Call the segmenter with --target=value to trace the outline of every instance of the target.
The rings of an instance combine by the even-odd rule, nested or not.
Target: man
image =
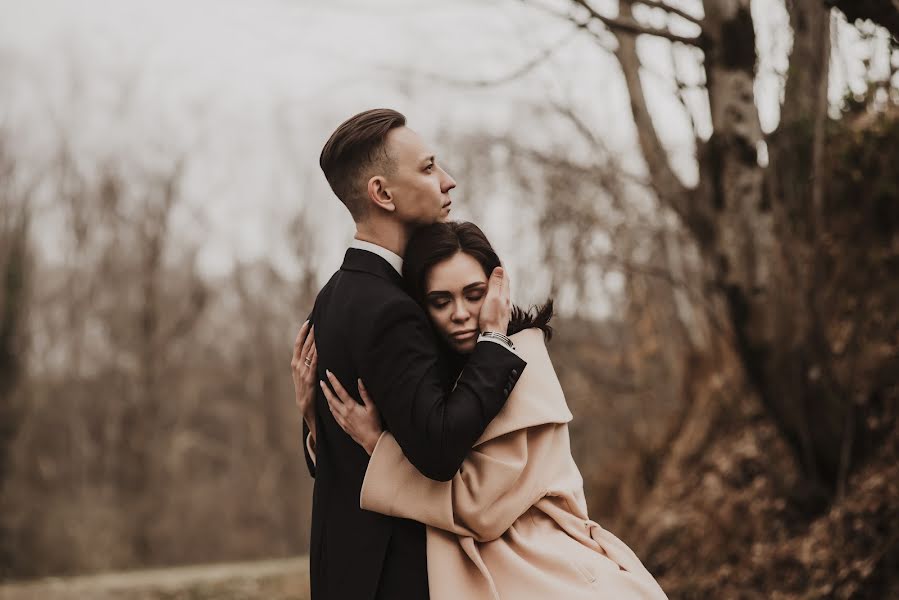
[[[375,109],[354,116],[335,130],[322,151],[320,165],[333,191],[348,208],[358,231],[341,267],[318,294],[310,319],[317,351],[317,378],[325,380],[328,372],[344,383],[362,379],[376,400],[386,428],[392,433],[410,461],[427,477],[446,481],[453,477],[470,449],[502,406],[526,366],[504,335],[509,321],[509,305],[502,268],[492,273],[479,324],[483,333],[452,393],[444,392],[437,343],[424,311],[402,290],[401,269],[406,243],[415,227],[448,218],[454,179],[439,166],[433,153],[395,110]],[[315,479],[310,549],[310,575],[313,600],[419,600],[428,597],[424,525],[363,510],[359,507],[361,486],[370,456],[340,428],[329,411],[322,390],[304,412],[304,431],[307,466]]]

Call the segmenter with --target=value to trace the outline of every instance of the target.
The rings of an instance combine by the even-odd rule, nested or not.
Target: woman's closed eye
[[[446,307],[452,302],[448,299],[436,299],[430,301],[431,306],[437,309],[441,309]],[[484,293],[479,291],[479,292],[474,293],[466,296],[466,300],[471,303],[475,303],[480,301],[483,297]]]

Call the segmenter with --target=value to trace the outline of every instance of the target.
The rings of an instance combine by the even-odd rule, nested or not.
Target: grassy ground
[[[116,573],[67,578],[56,578],[24,583],[0,584],[0,600],[245,600],[308,600],[308,560],[305,556],[295,558],[254,562],[185,567]]]

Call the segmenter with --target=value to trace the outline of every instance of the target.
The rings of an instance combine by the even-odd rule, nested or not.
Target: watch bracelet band
[[[480,336],[497,340],[508,346],[510,348],[514,349],[515,347],[511,339],[507,336],[503,334],[497,332],[489,331],[481,332]]]

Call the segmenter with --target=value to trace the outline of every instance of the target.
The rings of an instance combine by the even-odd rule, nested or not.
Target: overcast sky
[[[87,165],[97,157],[120,156],[162,168],[180,153],[191,157],[187,193],[191,206],[178,220],[187,235],[203,237],[201,264],[211,272],[225,272],[235,259],[285,256],[283,225],[303,206],[321,232],[323,272],[332,271],[354,229],[348,215],[330,193],[316,163],[322,144],[336,125],[357,111],[376,106],[392,106],[407,114],[411,126],[433,141],[445,130],[489,129],[497,134],[514,129],[547,147],[564,143],[564,132],[534,130],[520,120],[521,106],[553,100],[570,104],[610,145],[626,156],[633,156],[634,133],[625,90],[615,61],[587,35],[572,35],[570,26],[516,0],[459,0],[436,3],[390,0],[378,2],[322,0],[0,0],[0,117],[13,132],[19,154],[36,163],[45,157],[64,128]],[[688,122],[670,92],[670,61],[667,41],[643,37],[639,40],[648,97],[677,170],[687,183],[695,179]],[[788,43],[771,34],[785,27],[786,18],[779,0],[757,0],[754,6],[765,75],[757,86],[762,123],[768,131],[776,125],[778,81],[771,69],[782,67]],[[543,66],[509,84],[484,87],[450,83],[493,79],[513,72],[550,45],[559,48]],[[521,244],[502,222],[481,223],[507,261]],[[708,130],[701,99],[695,109],[700,129]],[[455,219],[470,214],[465,206],[454,206]],[[832,96],[839,97],[841,83],[835,83]],[[682,7],[699,3],[681,0]]]

